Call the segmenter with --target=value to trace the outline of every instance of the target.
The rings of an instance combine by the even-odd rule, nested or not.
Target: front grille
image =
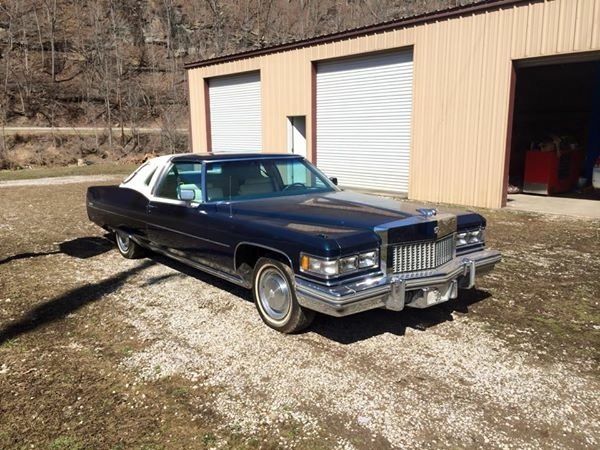
[[[399,273],[410,272],[434,269],[448,262],[453,258],[455,246],[455,238],[453,234],[436,241],[402,244],[393,246],[392,253],[392,268],[394,273]]]

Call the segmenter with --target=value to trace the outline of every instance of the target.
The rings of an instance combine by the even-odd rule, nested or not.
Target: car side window
[[[284,188],[298,185],[310,188],[327,188],[323,181],[316,176],[314,172],[309,171],[306,166],[297,160],[289,160],[276,163],[275,166],[281,178]]]
[[[200,163],[177,162],[172,164],[167,173],[163,177],[155,193],[156,197],[172,200],[181,200],[181,191],[186,190],[190,190],[194,192],[194,202],[202,202],[202,167]]]
[[[218,201],[242,198],[247,198],[275,192],[278,190],[277,181],[273,179],[272,174],[262,162],[258,161],[235,161],[223,163],[212,163],[207,166],[207,177],[206,181],[207,191],[207,197],[209,201]]]

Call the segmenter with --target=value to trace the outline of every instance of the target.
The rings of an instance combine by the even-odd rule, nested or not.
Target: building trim
[[[188,150],[192,153],[194,150],[193,140],[192,123],[192,115],[188,113]],[[191,108],[191,97],[190,78],[189,74],[186,70],[186,86],[187,92],[188,108]]]
[[[502,192],[501,206],[505,207],[507,203],[508,195],[509,176],[510,160],[512,148],[513,129],[514,121],[514,113],[516,92],[517,74],[517,69],[514,60],[511,65],[508,112],[506,143],[505,155],[503,179],[504,181]]]
[[[252,50],[191,62],[184,64],[184,69],[192,69],[202,67],[279,52],[297,49],[310,46],[369,35],[422,24],[428,22],[449,19],[464,15],[487,11],[504,7],[508,7],[523,3],[536,3],[543,0],[484,0],[474,4],[459,6],[439,11],[431,12],[396,20],[315,37],[300,40]]]
[[[209,83],[209,79],[205,78],[203,81],[204,85],[204,104],[205,112],[206,146],[206,151],[212,154],[212,142],[211,121],[210,110]]]
[[[311,129],[311,138],[310,159],[313,164],[317,165],[317,63],[312,61],[311,66],[311,100],[310,111],[311,117],[310,121]]]

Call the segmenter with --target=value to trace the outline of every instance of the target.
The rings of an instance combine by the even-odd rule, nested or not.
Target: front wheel
[[[136,259],[142,257],[145,253],[145,249],[131,239],[128,234],[121,231],[115,231],[115,238],[117,245],[119,251],[122,256],[128,259]]]
[[[253,296],[258,312],[265,324],[274,329],[283,333],[294,333],[302,330],[309,326],[314,317],[314,312],[301,307],[297,300],[293,280],[293,272],[288,266],[278,261],[268,258],[260,258],[255,266],[253,278]]]

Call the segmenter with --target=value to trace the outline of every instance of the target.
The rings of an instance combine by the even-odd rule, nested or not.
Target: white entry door
[[[337,177],[340,185],[345,186],[408,193],[410,158],[413,88],[413,58],[412,49],[390,53],[384,53],[319,63],[317,67],[317,156],[317,165],[328,175]]]
[[[260,74],[255,72],[245,74],[215,78],[209,80],[209,106],[210,114],[211,146],[212,152],[262,152],[261,90]]]
[[[288,151],[306,158],[307,157],[306,130],[306,116],[288,116]]]

